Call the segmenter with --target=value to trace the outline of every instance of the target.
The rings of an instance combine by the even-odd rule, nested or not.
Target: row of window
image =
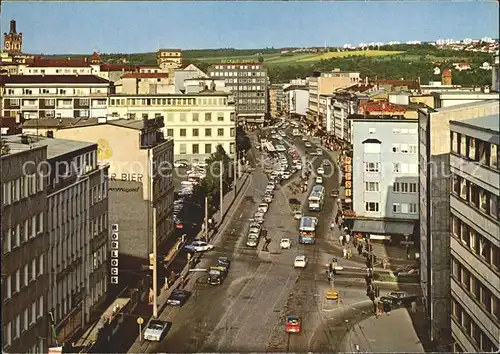
[[[82,89],[71,89],[63,88],[51,90],[46,88],[26,89],[28,88],[22,89],[17,90],[9,87],[6,91],[7,95],[36,95],[40,94],[44,95],[49,94],[55,94],[55,95],[59,94],[80,96],[84,95],[88,96],[90,94],[102,94],[102,96],[106,96],[108,93],[108,88],[91,88],[86,90]]]
[[[392,152],[395,153],[402,153],[417,154],[418,152],[418,150],[417,145],[411,145],[403,143],[399,144],[399,143],[395,144],[392,144]]]
[[[399,182],[395,182],[393,185],[393,192],[400,193],[411,193],[413,194],[418,193],[418,184],[416,183]]]
[[[497,344],[490,340],[488,337],[474,321],[471,317],[458,301],[452,298],[452,317],[455,322],[461,327],[463,331],[471,342],[476,346],[478,352],[491,353],[498,352],[498,348]],[[464,352],[463,348],[458,345],[454,345],[454,352]]]
[[[29,197],[43,190],[44,182],[44,178],[36,174],[31,174],[29,175],[24,175],[14,180],[3,183],[3,205],[9,205],[13,203]]]
[[[393,128],[392,131],[393,134],[403,134],[403,135],[407,134],[416,135],[417,133],[417,129],[399,128]]]
[[[44,214],[42,211],[40,214],[34,215],[30,218],[26,219],[22,224],[18,224],[6,230],[3,240],[3,254],[8,254],[14,249],[19,247],[30,239],[35,238],[39,234],[43,232],[44,228]]]
[[[418,174],[418,164],[411,164],[398,162],[394,162],[393,165],[393,173],[410,174]],[[380,163],[378,162],[364,162],[364,166],[365,172],[379,173],[380,171]]]
[[[33,302],[30,307],[24,309],[22,315],[20,314],[17,315],[14,320],[4,325],[4,330],[2,338],[4,348],[10,347],[14,341],[20,339],[22,333],[28,330],[33,326],[34,326],[39,319],[43,318],[44,312],[44,299],[42,295],[38,300]]]
[[[5,282],[5,286],[4,301],[8,301],[12,296],[20,292],[22,288],[27,287],[30,282],[36,281],[37,276],[44,275],[44,254],[41,254],[38,258],[34,258],[29,262],[25,264],[22,268],[17,269],[13,276],[9,275],[6,278]]]
[[[452,235],[464,245],[469,251],[480,259],[480,260],[488,265],[500,270],[500,249],[488,239],[463,222],[459,218],[452,214],[451,221]]]
[[[192,128],[191,132],[191,136],[194,137],[199,137],[200,135],[200,129],[198,128]],[[212,137],[212,128],[205,128],[204,131],[204,137]],[[225,129],[223,128],[217,128],[217,136],[220,137],[224,137],[225,135]],[[187,129],[185,128],[180,128],[179,132],[179,136],[182,137],[187,137]],[[174,137],[174,130],[173,128],[169,128],[168,130],[167,128],[167,136],[170,137]],[[236,133],[236,128],[230,128],[230,137],[235,137]]]
[[[219,70],[233,70],[237,69],[244,70],[254,70],[263,69],[262,65],[216,65],[215,64],[214,69]],[[224,75],[232,72],[227,72],[219,73],[223,76],[233,76],[233,75]],[[259,75],[261,76],[265,76],[265,72],[263,71],[259,73],[264,75]],[[239,72],[234,72],[234,76]],[[214,71],[211,73],[215,75]]]
[[[191,144],[191,154],[198,154],[202,153],[200,149],[200,144],[196,143],[192,143],[194,144]],[[214,151],[212,147],[213,147],[213,143],[207,143],[202,145],[204,145],[204,154],[210,154]],[[188,154],[187,149],[187,145],[189,144],[181,143],[179,145],[179,154]],[[231,142],[230,145],[229,153],[231,154],[235,153],[235,143]]]
[[[499,146],[493,143],[488,142],[462,134],[455,132],[451,132],[451,151],[469,159],[480,163],[481,165],[488,166],[495,169],[499,169],[500,163],[500,159],[498,153]]]
[[[468,180],[453,173],[452,182],[452,194],[458,197],[475,209],[497,220],[500,220],[500,209],[498,205],[499,201],[499,197]]]
[[[418,204],[414,203],[393,203],[393,213],[402,214],[418,214]],[[379,202],[365,202],[365,211],[368,212],[379,212],[380,210],[380,206]]]
[[[228,101],[226,97],[221,97],[215,98],[210,98],[112,98],[108,101],[110,106],[227,106]]]
[[[187,122],[188,113],[183,113],[185,112],[178,113],[171,112],[167,113],[166,121],[169,122],[175,122],[177,117],[179,122]],[[205,112],[204,117],[204,121],[207,122],[212,122],[212,112]],[[190,114],[192,115],[191,116],[192,122],[199,122],[199,113],[195,112]],[[217,122],[224,122],[224,113],[222,112],[218,112],[216,113],[217,117]]]
[[[263,104],[267,101],[264,99],[238,99],[238,104],[246,104],[244,105],[253,104]]]

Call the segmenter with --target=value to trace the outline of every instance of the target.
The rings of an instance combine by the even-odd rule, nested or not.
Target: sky
[[[221,48],[309,47],[314,46],[340,46],[347,43],[402,41],[416,40],[431,41],[441,38],[461,39],[466,38],[498,37],[499,27],[498,2],[474,1],[443,1],[422,2],[410,1],[363,1],[359,2],[347,1],[300,2],[296,1],[258,2],[251,1],[215,2],[148,2],[144,1],[108,2],[21,2],[3,2],[0,16],[2,33],[8,31],[9,21],[14,18],[17,22],[17,31],[23,33],[23,52],[50,54],[82,54],[97,51],[103,53],[128,53],[153,52],[160,48],[198,49]]]

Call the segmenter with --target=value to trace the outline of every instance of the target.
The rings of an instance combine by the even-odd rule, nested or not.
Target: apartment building
[[[309,94],[308,117],[318,128],[323,120],[324,116],[322,116],[320,112],[320,95],[328,95],[333,94],[334,91],[341,88],[352,86],[360,82],[360,73],[341,72],[338,68],[331,72],[316,73],[311,77],[308,78],[309,84]]]
[[[284,99],[283,84],[274,84],[269,86],[269,101],[270,111],[271,117],[277,118],[282,116],[284,112]]]
[[[83,75],[97,75],[100,71],[101,61],[99,56],[96,52],[90,58],[82,57],[54,58],[34,57],[26,61],[25,63],[18,66],[18,74],[21,75],[76,75],[74,74]]]
[[[211,65],[208,69],[208,75],[212,78],[225,80],[226,85],[230,90],[234,97],[235,101],[236,114],[238,122],[244,123],[263,125],[265,119],[268,113],[268,83],[267,70],[262,63],[242,63],[238,64],[221,64]]]
[[[49,335],[49,322],[47,304],[49,289],[49,270],[47,261],[49,252],[49,236],[47,232],[47,182],[45,178],[49,167],[44,163],[47,159],[47,146],[32,146],[15,141],[20,137],[9,136],[1,138],[2,214],[1,227],[2,247],[2,353],[45,353],[47,349],[47,339]]]
[[[450,199],[451,220],[450,225],[451,275],[451,333],[454,352],[498,352],[500,333],[500,206],[500,161],[498,153],[500,146],[500,131],[498,114],[457,121],[450,121],[451,142],[450,165],[452,184]]]
[[[171,93],[175,92],[169,73],[159,72],[150,73],[138,72],[124,74],[115,84],[115,92],[119,94],[127,94],[131,95],[144,94]]]
[[[157,52],[157,64],[162,70],[175,69],[180,68],[182,64],[182,51],[179,49],[159,49]]]
[[[449,298],[450,290],[450,252],[435,252],[431,250],[450,250],[450,177],[450,141],[449,124],[450,120],[457,121],[488,115],[498,115],[500,110],[498,101],[486,101],[460,105],[439,109],[423,108],[419,110],[419,164],[420,186],[420,250],[421,282],[422,289],[426,303],[426,309],[429,320],[430,339],[447,346],[451,343],[450,329],[451,325],[450,318],[451,311]]]
[[[285,103],[285,113],[290,117],[296,117],[305,118],[307,112],[309,97],[309,92],[307,86],[290,85],[284,89]]]
[[[344,177],[346,181],[351,181],[352,189],[353,210],[355,214],[352,231],[369,235],[372,240],[386,240],[398,245],[406,244],[410,241],[416,243],[418,234],[417,222],[419,217],[418,160],[418,126],[417,121],[388,118],[380,119],[367,117],[352,120],[352,138],[353,150],[352,177],[346,173]],[[410,247],[407,247],[407,254],[410,254]]]
[[[124,119],[108,120],[104,118],[92,119],[53,129],[54,136],[67,139],[78,139],[98,144],[97,162],[109,164],[109,202],[108,224],[112,226],[112,232],[119,233],[119,239],[111,241],[109,247],[117,256],[118,262],[112,274],[110,291],[115,294],[126,286],[140,289],[140,295],[144,296],[149,288],[148,273],[140,270],[149,263],[149,255],[153,249],[153,228],[152,219],[153,207],[157,209],[156,224],[158,250],[173,233],[174,228],[172,214],[172,207],[174,199],[174,189],[171,171],[173,164],[173,154],[174,144],[171,138],[164,138],[160,131],[164,125],[162,117],[148,119],[128,120]],[[100,227],[98,222],[94,227]]]
[[[436,109],[450,107],[464,104],[471,103],[488,100],[498,100],[499,97],[498,92],[490,92],[489,89],[481,88],[483,89],[475,89],[471,91],[467,90],[443,92],[433,92],[432,94],[434,97],[434,108]]]
[[[174,149],[175,160],[186,160],[193,163],[203,161],[211,155],[219,143],[230,156],[235,153],[236,132],[235,107],[229,100],[229,93],[205,90],[195,94],[149,95],[111,95],[108,113],[110,117],[136,119],[160,117],[165,117],[165,125],[162,129],[166,137],[173,138],[175,142]]]
[[[98,117],[105,117],[107,112],[107,97],[111,90],[109,81],[92,75],[12,75],[0,77],[0,83],[3,87],[5,92],[2,101],[2,116],[15,118],[23,121],[28,119]]]

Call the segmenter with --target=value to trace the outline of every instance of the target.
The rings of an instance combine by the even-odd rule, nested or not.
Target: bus
[[[315,185],[312,190],[310,195],[308,199],[309,207],[308,207],[310,211],[319,211],[322,209],[324,201],[325,195],[325,188],[321,185]]]
[[[318,220],[316,217],[305,216],[301,218],[299,226],[299,244],[315,244],[315,233]]]

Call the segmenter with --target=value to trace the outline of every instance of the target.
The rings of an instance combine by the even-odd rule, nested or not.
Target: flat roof
[[[48,129],[46,128],[63,129],[101,125],[108,124],[131,129],[140,130],[144,128],[144,121],[141,119],[109,119],[105,122],[99,124],[98,118],[90,118],[86,119],[82,118],[62,118],[60,119],[30,119],[25,121],[22,126],[24,128],[33,128]]]
[[[475,102],[460,104],[447,107],[445,107],[434,109],[434,111],[439,112],[444,112],[463,109],[464,108],[486,105],[496,103],[498,104],[499,100],[497,99],[491,99],[489,100],[479,100]],[[498,99],[498,95],[497,93],[497,97]]]
[[[28,143],[22,143],[21,138],[23,134],[18,134],[16,135],[10,135],[2,136],[2,140],[7,144],[10,150],[6,156],[32,149],[34,148],[46,146],[47,148],[47,159],[53,158],[82,149],[97,145],[95,143],[73,140],[50,138],[42,136],[30,135],[25,134],[23,135],[28,137]]]
[[[218,91],[204,90],[194,93],[184,93],[186,94],[178,93],[173,93],[151,94],[137,94],[115,93],[108,95],[112,98],[115,97],[145,97],[143,98],[150,97],[170,97],[181,98],[186,97],[209,96],[227,96],[232,95],[228,92]],[[206,80],[207,78],[203,78]]]
[[[487,116],[483,116],[469,119],[460,121],[450,121],[451,124],[463,125],[475,128],[479,128],[485,130],[494,131],[492,132],[500,133],[500,119],[499,115],[489,115]]]

